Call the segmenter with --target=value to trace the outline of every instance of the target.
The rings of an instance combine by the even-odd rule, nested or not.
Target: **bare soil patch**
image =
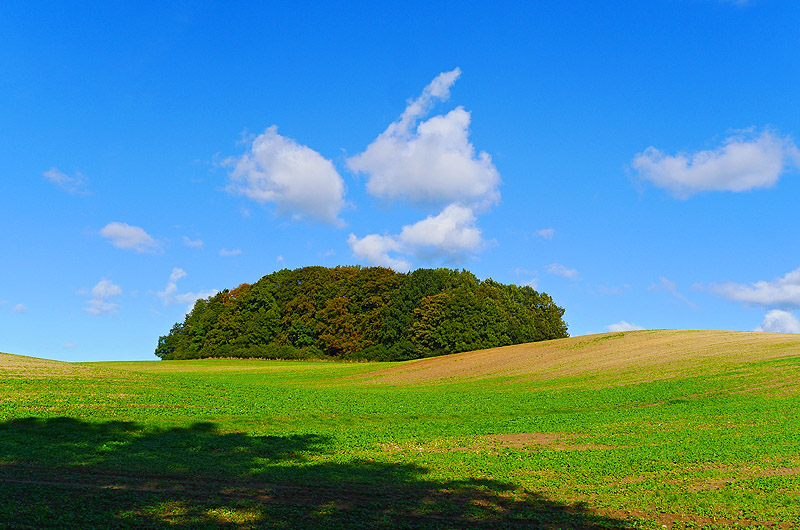
[[[502,434],[484,436],[487,442],[498,447],[511,447],[520,448],[534,445],[538,445],[561,450],[580,450],[603,449],[614,449],[610,446],[588,443],[582,443],[581,440],[585,440],[588,436],[579,434],[562,432],[552,433],[534,432],[536,433]]]

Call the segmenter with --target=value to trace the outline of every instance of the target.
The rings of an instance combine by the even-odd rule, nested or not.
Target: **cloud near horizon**
[[[748,284],[744,284],[731,282],[720,285],[712,284],[709,288],[711,292],[729,300],[769,307],[800,308],[800,267],[772,281],[759,281]]]
[[[456,68],[451,71],[441,73],[426,87],[418,98],[409,103],[399,119],[391,124],[361,153],[349,158],[346,163],[353,172],[367,174],[367,191],[374,196],[387,199],[426,203],[459,202],[487,207],[498,202],[500,195],[498,189],[500,178],[489,154],[482,151],[476,154],[475,149],[469,139],[470,112],[459,106],[444,115],[436,115],[423,122],[436,100],[444,101],[449,98],[451,88],[462,72]]]
[[[276,215],[289,217],[295,220],[310,219],[336,225],[344,225],[338,214],[344,206],[345,184],[332,162],[310,148],[277,133],[277,126],[273,125],[255,138],[245,154],[238,157],[230,157],[222,164],[231,167],[229,193],[243,195],[261,204],[274,203]]]
[[[411,262],[406,258],[413,256],[424,261],[440,259],[450,262],[462,261],[468,253],[480,250],[485,244],[472,210],[466,206],[451,204],[436,216],[430,216],[416,223],[404,226],[399,235],[387,235],[371,234],[359,239],[352,232],[347,240],[354,255],[374,265],[387,266],[399,271],[411,270]],[[403,255],[406,257],[391,257],[389,252]]]
[[[740,192],[773,186],[791,166],[800,167],[800,151],[789,136],[782,137],[770,129],[764,129],[758,136],[751,129],[726,138],[722,146],[712,150],[705,150],[690,154],[683,152],[673,155],[669,155],[652,146],[635,156],[631,165],[638,173],[640,179],[652,182],[655,186],[665,189],[676,198],[685,199],[696,193],[707,191],[721,191]]]
[[[761,325],[753,331],[777,333],[787,333],[800,334],[800,321],[792,313],[780,310],[772,310],[767,313]]]
[[[641,326],[635,324],[629,323],[623,320],[620,322],[606,326],[606,329],[610,332],[635,331],[640,330],[644,330],[645,328]]]

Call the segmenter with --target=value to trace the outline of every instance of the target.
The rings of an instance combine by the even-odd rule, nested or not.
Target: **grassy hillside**
[[[0,354],[0,528],[561,528],[795,528],[800,517],[800,336],[735,332],[649,331],[580,337],[401,363],[353,364],[224,360],[70,364]]]

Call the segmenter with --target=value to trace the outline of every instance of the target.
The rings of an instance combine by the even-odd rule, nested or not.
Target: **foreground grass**
[[[478,378],[434,378],[398,384],[391,374],[409,369],[406,365],[217,360],[73,365],[58,363],[18,363],[0,374],[0,526],[4,528],[499,528],[796,528],[800,515],[800,339],[750,344],[745,352],[728,336],[722,353],[711,359],[686,355],[637,370],[606,364],[594,371],[556,371],[544,378],[532,373],[495,374]],[[591,349],[592,341],[569,339],[568,348]],[[608,348],[608,335],[594,340]]]

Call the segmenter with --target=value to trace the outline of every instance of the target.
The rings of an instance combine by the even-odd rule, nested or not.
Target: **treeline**
[[[505,285],[489,279],[482,282],[467,270],[421,269],[408,273],[398,273],[386,268],[353,266],[330,268],[316,266],[291,270],[285,269],[266,276],[254,284],[245,284],[198,301],[182,323],[176,323],[167,335],[160,337],[154,354],[163,359],[186,359],[216,357],[267,358],[325,358],[353,360],[403,360],[564,337],[568,336],[566,323],[562,319],[564,311],[550,297],[527,286]]]

